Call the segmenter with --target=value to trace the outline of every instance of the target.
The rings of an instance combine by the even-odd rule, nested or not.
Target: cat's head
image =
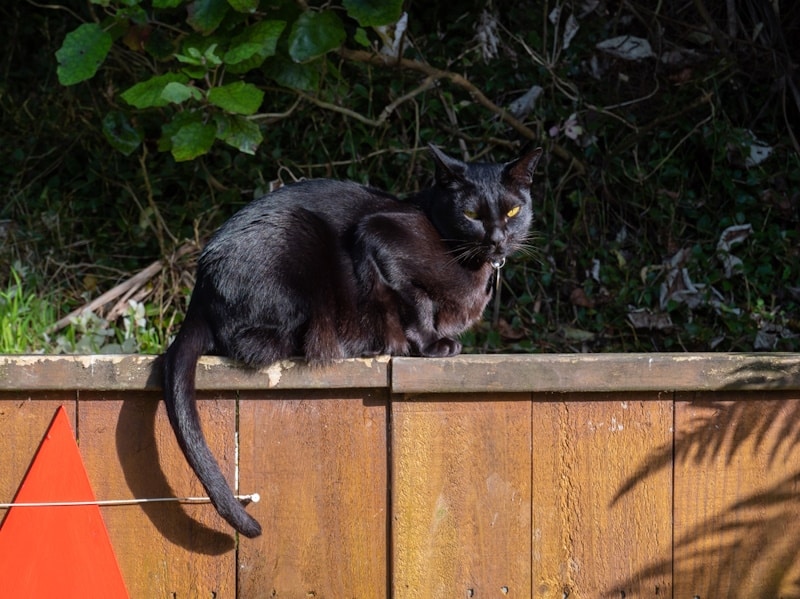
[[[542,148],[527,151],[513,161],[501,164],[489,163],[469,163],[452,158],[431,144],[431,148],[436,164],[435,193],[429,209],[429,216],[444,240],[451,247],[455,257],[461,262],[473,266],[489,263],[497,268],[503,264],[507,256],[524,247],[528,238],[533,214],[530,190],[533,172],[542,154]]]

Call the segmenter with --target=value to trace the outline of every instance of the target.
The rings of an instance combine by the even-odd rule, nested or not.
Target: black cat
[[[165,401],[169,418],[184,454],[201,481],[220,515],[246,537],[259,536],[261,527],[234,497],[204,438],[195,403],[195,368],[203,353],[223,354],[254,368],[293,356],[305,357],[310,363],[324,363],[339,358],[384,354],[451,357],[462,350],[456,337],[479,319],[492,291],[491,276],[511,253],[526,246],[532,215],[530,179],[543,150],[535,149],[506,164],[464,163],[431,146],[436,165],[435,185],[402,202],[388,193],[350,182],[310,180],[286,186],[245,206],[218,230],[200,255],[194,291],[182,327],[164,357]]]

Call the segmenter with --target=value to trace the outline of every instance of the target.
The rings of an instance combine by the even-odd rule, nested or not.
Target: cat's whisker
[[[446,252],[452,256],[452,259],[448,262],[448,266],[463,262],[467,262],[472,261],[482,253],[483,249],[483,245],[480,242],[468,241],[455,246]]]
[[[516,248],[516,253],[527,259],[533,260],[541,266],[544,262],[544,256],[540,247],[530,244],[522,244]]]
[[[454,255],[448,262],[447,265],[450,266],[458,264],[464,262],[468,262],[472,257],[474,253],[467,251]]]
[[[448,257],[447,266],[451,266],[457,264],[462,260],[463,256],[463,247],[457,246],[447,250]]]

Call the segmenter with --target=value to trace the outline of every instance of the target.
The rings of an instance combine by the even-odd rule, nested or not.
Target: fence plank
[[[395,598],[523,597],[531,595],[531,404],[529,394],[495,394],[490,397],[461,395],[397,397],[392,401],[393,589]]]
[[[758,597],[800,597],[800,394],[796,392],[739,394],[734,393],[684,394],[676,404],[675,541],[675,597],[725,597],[739,599]]]
[[[672,408],[670,399],[658,401],[651,394],[631,393],[627,394],[606,394],[534,395],[533,414],[533,550],[534,596],[548,599],[610,597],[637,597],[670,596],[672,580],[669,571],[648,579],[645,571],[652,561],[671,557],[672,484],[670,471],[663,471],[644,481],[637,481],[635,467],[660,448],[671,448]],[[563,402],[548,401],[556,398],[568,400]],[[635,486],[625,486],[634,479]]]
[[[385,389],[354,389],[335,391],[292,391],[265,393],[248,392],[242,394],[240,403],[241,489],[245,493],[258,492],[262,501],[248,508],[262,524],[264,535],[255,540],[243,539],[239,549],[239,596],[246,599],[266,597],[306,598],[310,597],[381,598],[387,594],[387,394]]]
[[[157,357],[141,355],[0,355],[0,390],[102,390],[159,389],[161,385],[160,363]],[[204,356],[199,359],[196,374],[197,389],[208,390],[255,389],[284,389],[301,388],[318,389],[387,386],[388,356],[337,360],[330,365],[309,367],[303,360],[281,360],[259,370],[249,369],[230,359],[214,356]]]
[[[209,504],[185,506],[174,503],[156,503],[137,506],[101,507],[130,597],[211,597],[232,599],[235,595],[235,551],[230,529]],[[98,499],[117,499],[186,496],[203,496],[205,492],[186,462],[174,438],[159,392],[113,392],[81,392],[78,424],[80,448],[90,479]],[[230,394],[226,398],[218,399],[206,393],[199,393],[198,406],[209,444],[229,480],[233,480],[235,447],[235,401]]]
[[[64,405],[74,432],[75,428],[76,396],[75,391],[45,392],[28,392],[24,390],[0,392],[0,445],[2,449],[0,461],[0,503],[10,503],[19,489],[45,434],[51,423],[59,406]],[[0,508],[0,522],[8,511]]]
[[[392,389],[394,393],[473,392],[596,392],[706,390],[741,389],[800,389],[800,361],[795,354],[729,354],[697,353],[693,354],[605,354],[583,355],[578,354],[500,355],[465,355],[438,359],[392,358]]]

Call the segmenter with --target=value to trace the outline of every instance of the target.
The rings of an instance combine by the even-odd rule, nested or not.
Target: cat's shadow
[[[161,391],[144,393],[140,396],[125,399],[120,410],[116,430],[116,448],[125,479],[135,498],[159,498],[175,496],[162,469],[158,451],[156,433],[156,421]],[[232,536],[212,529],[193,519],[178,502],[140,503],[142,510],[156,528],[168,541],[192,551],[210,555],[221,555],[233,549],[236,544]],[[160,387],[160,358],[154,365],[148,379],[148,388]]]

